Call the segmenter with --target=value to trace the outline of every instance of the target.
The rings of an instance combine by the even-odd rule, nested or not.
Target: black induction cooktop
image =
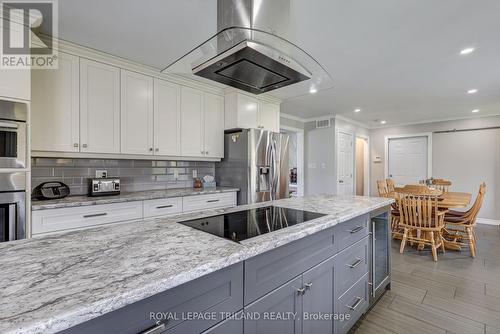
[[[298,224],[321,217],[325,216],[325,214],[273,206],[267,206],[254,209],[230,213],[198,219],[180,222],[182,224],[221,237],[237,242],[274,231]]]

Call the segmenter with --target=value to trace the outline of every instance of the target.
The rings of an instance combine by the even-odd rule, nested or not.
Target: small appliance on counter
[[[89,181],[89,196],[94,197],[99,196],[120,195],[120,179],[116,178],[90,178]]]
[[[60,199],[66,197],[70,194],[70,188],[65,184],[61,182],[57,181],[51,181],[42,183],[33,189],[32,197],[39,200],[43,200]]]

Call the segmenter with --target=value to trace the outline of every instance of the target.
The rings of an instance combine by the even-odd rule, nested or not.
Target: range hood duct
[[[163,72],[197,77],[214,81],[255,94],[259,94],[273,91],[277,92],[277,97],[284,99],[327,88],[331,88],[332,84],[331,78],[321,65],[302,49],[288,40],[290,36],[290,0],[217,0],[217,34],[163,70]]]

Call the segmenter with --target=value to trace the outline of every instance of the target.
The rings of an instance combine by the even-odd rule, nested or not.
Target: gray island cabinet
[[[389,247],[374,247],[376,241],[388,246],[389,238],[389,218],[388,207],[382,207],[370,213],[361,215],[250,258],[153,296],[62,331],[66,334],[93,333],[124,333],[171,334],[175,333],[246,334],[293,334],[347,333],[375,301],[374,297],[380,297],[380,291],[390,287]],[[384,258],[386,277],[383,286],[374,283],[376,262],[375,258]],[[378,236],[385,236],[386,240],[373,240],[375,224],[387,233],[377,232]],[[384,254],[373,254],[380,249]]]

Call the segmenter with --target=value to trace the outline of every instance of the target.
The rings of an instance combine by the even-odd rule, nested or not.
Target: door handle
[[[358,226],[348,232],[352,233],[350,234],[352,234],[356,233],[360,231],[365,227],[361,226]]]
[[[348,267],[352,269],[357,267],[357,266],[363,262],[361,258],[360,260],[359,258],[352,264],[347,264]]]
[[[163,323],[157,322],[156,325],[144,331],[139,333],[140,334],[159,334],[163,332],[166,328],[165,323]]]
[[[108,214],[106,213],[96,213],[98,214],[94,214],[84,215],[83,218],[93,218],[102,216],[106,216]]]
[[[173,205],[165,205],[161,206],[157,206],[156,209],[161,209],[173,207]]]
[[[364,298],[359,297],[355,298],[357,299],[355,303],[352,305],[346,305],[349,309],[353,311],[356,310],[359,305],[360,305]]]

